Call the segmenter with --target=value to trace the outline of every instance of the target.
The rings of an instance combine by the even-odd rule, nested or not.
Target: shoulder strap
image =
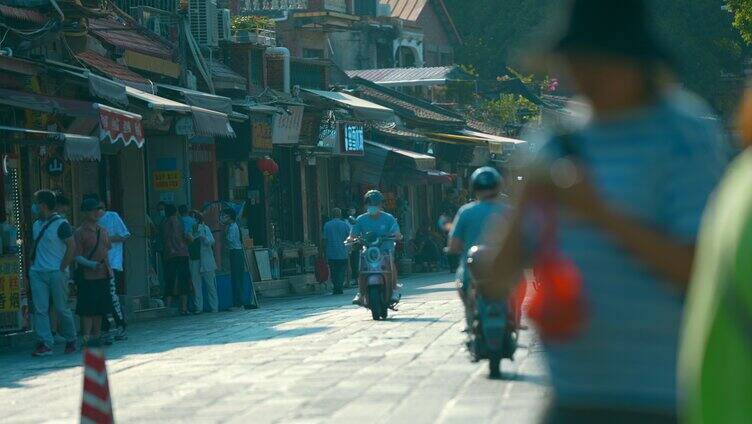
[[[63,219],[58,215],[53,215],[44,225],[35,239],[31,254],[31,260],[34,261],[37,250],[38,245],[47,230],[52,224],[58,220]]]
[[[98,248],[100,243],[101,229],[97,229],[96,237],[96,241],[94,246],[91,250],[87,256],[87,259],[91,260],[91,259]]]

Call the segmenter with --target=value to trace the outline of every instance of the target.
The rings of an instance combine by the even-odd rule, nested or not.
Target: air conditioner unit
[[[377,12],[377,16],[383,17],[387,17],[391,16],[392,10],[392,6],[386,3],[379,3],[378,5]]]
[[[231,17],[229,9],[220,9],[217,14],[217,24],[219,39],[220,40],[226,41],[231,39]]]
[[[189,0],[189,17],[191,33],[197,43],[203,47],[217,47],[218,45],[217,5],[216,0]]]

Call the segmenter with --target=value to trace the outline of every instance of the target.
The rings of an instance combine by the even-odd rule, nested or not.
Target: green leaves
[[[240,30],[246,30],[250,31],[257,30],[269,30],[275,28],[275,22],[268,17],[260,16],[233,16],[231,22],[231,28],[234,33]]]

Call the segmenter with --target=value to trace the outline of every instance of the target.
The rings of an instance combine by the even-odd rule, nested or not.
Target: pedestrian
[[[50,302],[57,313],[61,336],[66,340],[65,353],[76,352],[76,330],[72,312],[68,306],[67,292],[68,270],[76,250],[75,242],[70,224],[56,212],[56,195],[48,190],[41,190],[35,193],[31,212],[37,218],[32,227],[33,243],[30,258],[31,265],[29,274],[32,299],[34,329],[39,340],[32,356],[51,356],[54,341],[50,325]]]
[[[752,194],[749,183],[752,173],[752,90],[748,91],[740,113],[738,126],[745,149],[731,165],[706,212],[699,238],[692,278],[685,306],[679,369],[683,418],[687,424],[752,422],[752,335],[752,235]]]
[[[205,224],[203,216],[199,211],[193,211],[192,216],[196,223],[192,229],[192,240],[189,250],[191,260],[190,264],[194,295],[194,313],[199,314],[203,312],[205,308],[204,304],[203,289],[206,289],[207,297],[206,301],[211,312],[218,312],[218,302],[216,280],[216,271],[217,267],[213,250],[215,242],[211,229]]]
[[[333,295],[343,294],[343,288],[345,275],[348,264],[348,250],[344,243],[349,235],[351,227],[343,218],[341,209],[335,207],[332,211],[332,219],[325,223],[323,230],[324,235],[322,243],[324,247],[324,254],[329,266],[331,279],[333,286]]]
[[[356,287],[358,286],[358,278],[360,269],[360,250],[356,248],[350,248],[349,260],[350,270],[350,276],[351,286]],[[348,216],[347,220],[350,227],[356,224],[357,216],[357,211],[355,207],[350,207],[348,212]]]
[[[178,212],[181,220],[183,224],[185,234],[191,234],[196,223],[196,221],[193,217],[189,210],[188,205],[180,205],[178,208]]]
[[[101,346],[101,328],[102,318],[112,311],[112,298],[110,292],[110,286],[113,276],[112,270],[109,262],[109,253],[111,246],[107,230],[97,223],[104,211],[100,202],[95,198],[85,198],[82,203],[80,210],[83,216],[83,224],[75,231],[76,253],[75,260],[77,268],[76,273],[77,294],[76,313],[81,319],[81,325],[82,337],[84,346]]]
[[[257,305],[247,304],[244,299],[244,281],[246,272],[244,252],[240,228],[237,222],[237,212],[231,208],[226,208],[223,212],[226,229],[226,242],[230,261],[231,279],[233,291],[233,307],[238,308],[245,307],[245,309],[251,309],[257,307]]]
[[[168,308],[172,305],[173,298],[178,298],[180,302],[179,309],[181,315],[189,315],[187,295],[191,292],[191,280],[189,266],[188,240],[184,231],[184,227],[182,222],[178,216],[177,209],[172,205],[167,205],[165,209],[166,215],[166,219],[163,228],[163,237],[165,244],[165,292]]]
[[[575,0],[571,7],[565,32],[551,51],[591,109],[590,117],[576,129],[558,132],[541,145],[537,159],[530,164],[520,197],[508,216],[496,253],[480,259],[479,278],[496,283],[488,291],[504,292],[519,282],[525,269],[534,266],[545,274],[554,273],[557,277],[538,282],[542,288],[533,298],[558,307],[544,309],[538,322],[541,333],[552,337],[543,339],[553,390],[552,403],[545,422],[553,423],[673,423],[677,421],[677,352],[683,293],[688,283],[693,261],[694,245],[703,209],[723,170],[722,133],[708,106],[672,81],[669,56],[652,33],[644,1]],[[566,318],[568,325],[562,328],[560,319],[555,325],[546,317]]]
[[[120,341],[127,339],[127,325],[118,294],[118,287],[122,287],[124,283],[124,242],[130,238],[131,234],[128,229],[123,220],[117,212],[111,210],[107,210],[103,202],[100,202],[103,212],[98,222],[98,224],[107,230],[108,235],[111,245],[108,256],[110,266],[113,273],[113,277],[110,282],[111,311],[105,317],[102,323],[102,332],[106,344],[110,344],[113,339]],[[110,334],[110,329],[109,314],[113,317],[117,329],[114,334]],[[99,201],[98,195],[91,195],[92,198]]]

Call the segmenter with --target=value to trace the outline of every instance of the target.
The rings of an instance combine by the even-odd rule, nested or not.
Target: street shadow
[[[549,384],[548,378],[544,375],[521,374],[517,372],[513,373],[515,374],[507,373],[504,374],[505,380],[509,381],[529,383],[534,385],[547,387]]]
[[[107,360],[111,360],[135,355],[156,354],[184,348],[204,346],[251,343],[274,339],[293,339],[326,331],[331,327],[306,325],[303,321],[310,317],[321,315],[340,309],[352,309],[349,296],[316,296],[281,299],[262,299],[262,306],[259,310],[229,312],[183,317],[178,316],[133,323],[129,327],[130,340],[118,342],[106,349]],[[82,366],[82,353],[62,355],[62,345],[55,345],[55,355],[36,359],[30,356],[30,349],[17,350],[10,352],[0,352],[0,388],[22,388],[26,386],[25,382],[42,375]],[[436,279],[440,274],[425,274],[419,276],[405,285],[404,292],[405,296],[423,295],[432,291],[448,291],[454,288],[438,287],[447,284],[447,279],[437,284]],[[441,322],[439,318],[395,316],[389,319],[396,322]],[[296,321],[302,322],[296,327]]]

